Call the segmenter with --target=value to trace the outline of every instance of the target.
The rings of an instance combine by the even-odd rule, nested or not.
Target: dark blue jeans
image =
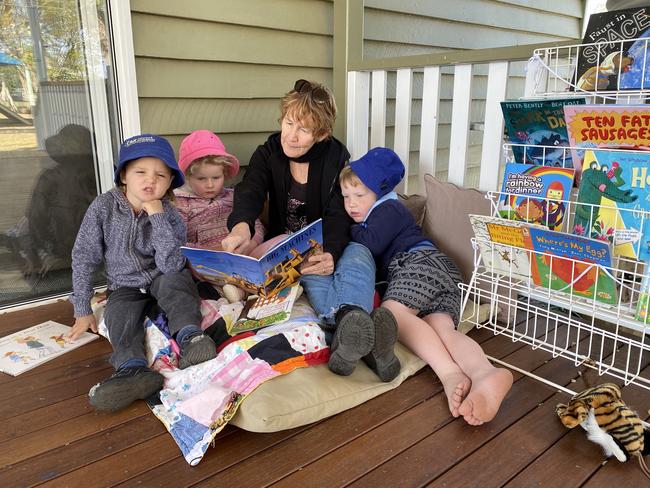
[[[129,359],[146,359],[144,318],[146,314],[156,302],[166,315],[170,332],[173,335],[186,325],[200,326],[201,321],[200,304],[197,289],[188,269],[179,272],[162,274],[154,280],[148,289],[143,290],[136,288],[121,287],[109,293],[105,313],[105,321],[113,351],[109,361],[117,369]]]

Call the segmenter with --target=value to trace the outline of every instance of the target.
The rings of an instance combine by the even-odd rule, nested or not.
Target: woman
[[[299,79],[281,101],[281,132],[273,134],[254,153],[241,183],[235,187],[234,208],[227,222],[231,233],[223,241],[224,250],[237,253],[249,246],[255,220],[261,213],[268,193],[269,201],[269,229],[267,239],[296,231],[319,218],[323,219],[324,252],[311,257],[302,269],[301,283],[312,305],[325,325],[324,330],[334,331],[331,343],[330,370],[341,375],[351,375],[359,359],[364,358],[375,372],[382,371],[397,360],[394,354],[397,330],[394,318],[383,310],[370,316],[374,292],[375,265],[371,253],[364,246],[350,242],[349,228],[352,222],[346,213],[337,176],[350,156],[344,145],[331,136],[336,115],[336,106],[330,91],[322,85]]]

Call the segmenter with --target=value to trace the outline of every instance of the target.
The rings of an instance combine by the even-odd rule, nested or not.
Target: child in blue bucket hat
[[[512,384],[512,374],[506,369],[493,367],[477,343],[455,329],[460,320],[461,302],[459,284],[462,280],[459,270],[449,257],[442,253],[433,242],[422,235],[422,231],[407,208],[399,201],[394,189],[404,176],[404,166],[398,155],[390,149],[379,147],[371,150],[359,159],[351,162],[341,171],[340,180],[345,209],[356,224],[351,227],[352,240],[369,248],[377,263],[378,279],[388,282],[380,307],[390,311],[395,318],[400,341],[431,366],[442,382],[448,401],[450,412],[455,417],[462,416],[470,425],[478,425],[493,419]],[[379,376],[394,369],[394,353],[390,347],[374,352],[364,359]]]
[[[122,143],[114,176],[116,187],[97,197],[90,205],[79,229],[72,253],[73,292],[70,299],[74,306],[75,323],[69,336],[73,339],[89,329],[97,333],[97,325],[90,303],[93,292],[93,274],[103,262],[108,286],[105,322],[113,351],[110,360],[116,371],[111,377],[92,387],[89,393],[90,402],[97,410],[118,411],[139,399],[145,399],[157,393],[163,387],[163,375],[149,368],[146,355],[144,318],[155,302],[166,314],[170,333],[180,347],[180,367],[184,368],[214,358],[216,354],[216,345],[200,328],[201,318],[199,297],[180,247],[185,243],[186,229],[181,216],[171,203],[172,190],[184,184],[184,177],[177,164],[172,147],[166,139],[157,135],[143,134],[127,139]]]

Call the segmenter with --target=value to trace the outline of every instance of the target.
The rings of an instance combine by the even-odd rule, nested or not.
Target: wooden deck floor
[[[566,430],[554,415],[555,404],[569,397],[539,382],[516,373],[514,386],[497,417],[490,423],[476,428],[450,416],[440,383],[427,367],[398,388],[347,412],[302,428],[268,434],[251,433],[230,426],[217,436],[216,442],[196,468],[187,465],[169,434],[142,401],[117,414],[95,413],[86,400],[88,388],[112,372],[107,360],[111,347],[104,341],[95,341],[16,378],[0,374],[0,487],[55,486],[149,486],[182,487],[186,486],[287,487],[301,486],[410,487],[422,486],[595,487],[607,486],[638,487],[649,485],[635,461],[622,464],[615,460],[605,462],[598,446],[587,441],[582,429]],[[593,384],[606,380],[591,374],[581,375],[569,360],[550,358],[549,354],[480,329],[471,333],[488,354],[578,391],[584,387],[585,378]],[[0,316],[0,337],[48,319],[72,324],[71,308],[63,302]],[[625,387],[624,400],[639,412],[647,411],[650,394],[639,387]]]

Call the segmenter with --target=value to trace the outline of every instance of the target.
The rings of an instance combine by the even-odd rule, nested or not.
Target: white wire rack
[[[642,38],[634,40],[622,40],[537,49],[534,53],[528,68],[534,67],[534,81],[531,87],[532,91],[526,94],[530,98],[544,98],[561,96],[588,96],[588,103],[633,103],[644,99],[650,92],[650,67],[646,60],[650,38]]]
[[[650,362],[650,326],[645,322],[636,319],[638,302],[648,296],[642,294],[643,279],[646,271],[644,263],[621,256],[614,256],[612,266],[606,267],[569,258],[561,258],[548,254],[497,243],[487,239],[472,239],[475,251],[474,270],[470,283],[461,285],[465,307],[472,307],[472,302],[489,302],[491,306],[487,322],[479,323],[478,307],[468,320],[480,327],[487,327],[497,334],[503,334],[515,341],[520,341],[549,352],[555,357],[562,357],[573,361],[576,366],[586,365],[596,370],[601,375],[606,373],[622,380],[626,384],[633,383],[650,390],[650,374],[642,372]],[[567,286],[561,290],[535,284],[530,270],[515,269],[513,260],[506,268],[494,266],[497,256],[512,255],[516,252],[527,252],[529,264],[538,257],[546,259],[549,275],[557,270],[553,268],[563,266],[565,277],[568,269],[569,277]],[[573,286],[590,273],[596,290],[600,279],[613,279],[616,284],[616,295],[611,304],[604,303],[593,296],[586,296],[575,291]],[[562,201],[566,208],[563,230],[569,230],[577,205],[571,198]],[[486,195],[492,203],[494,217],[499,218],[499,203],[507,193],[491,192]]]

